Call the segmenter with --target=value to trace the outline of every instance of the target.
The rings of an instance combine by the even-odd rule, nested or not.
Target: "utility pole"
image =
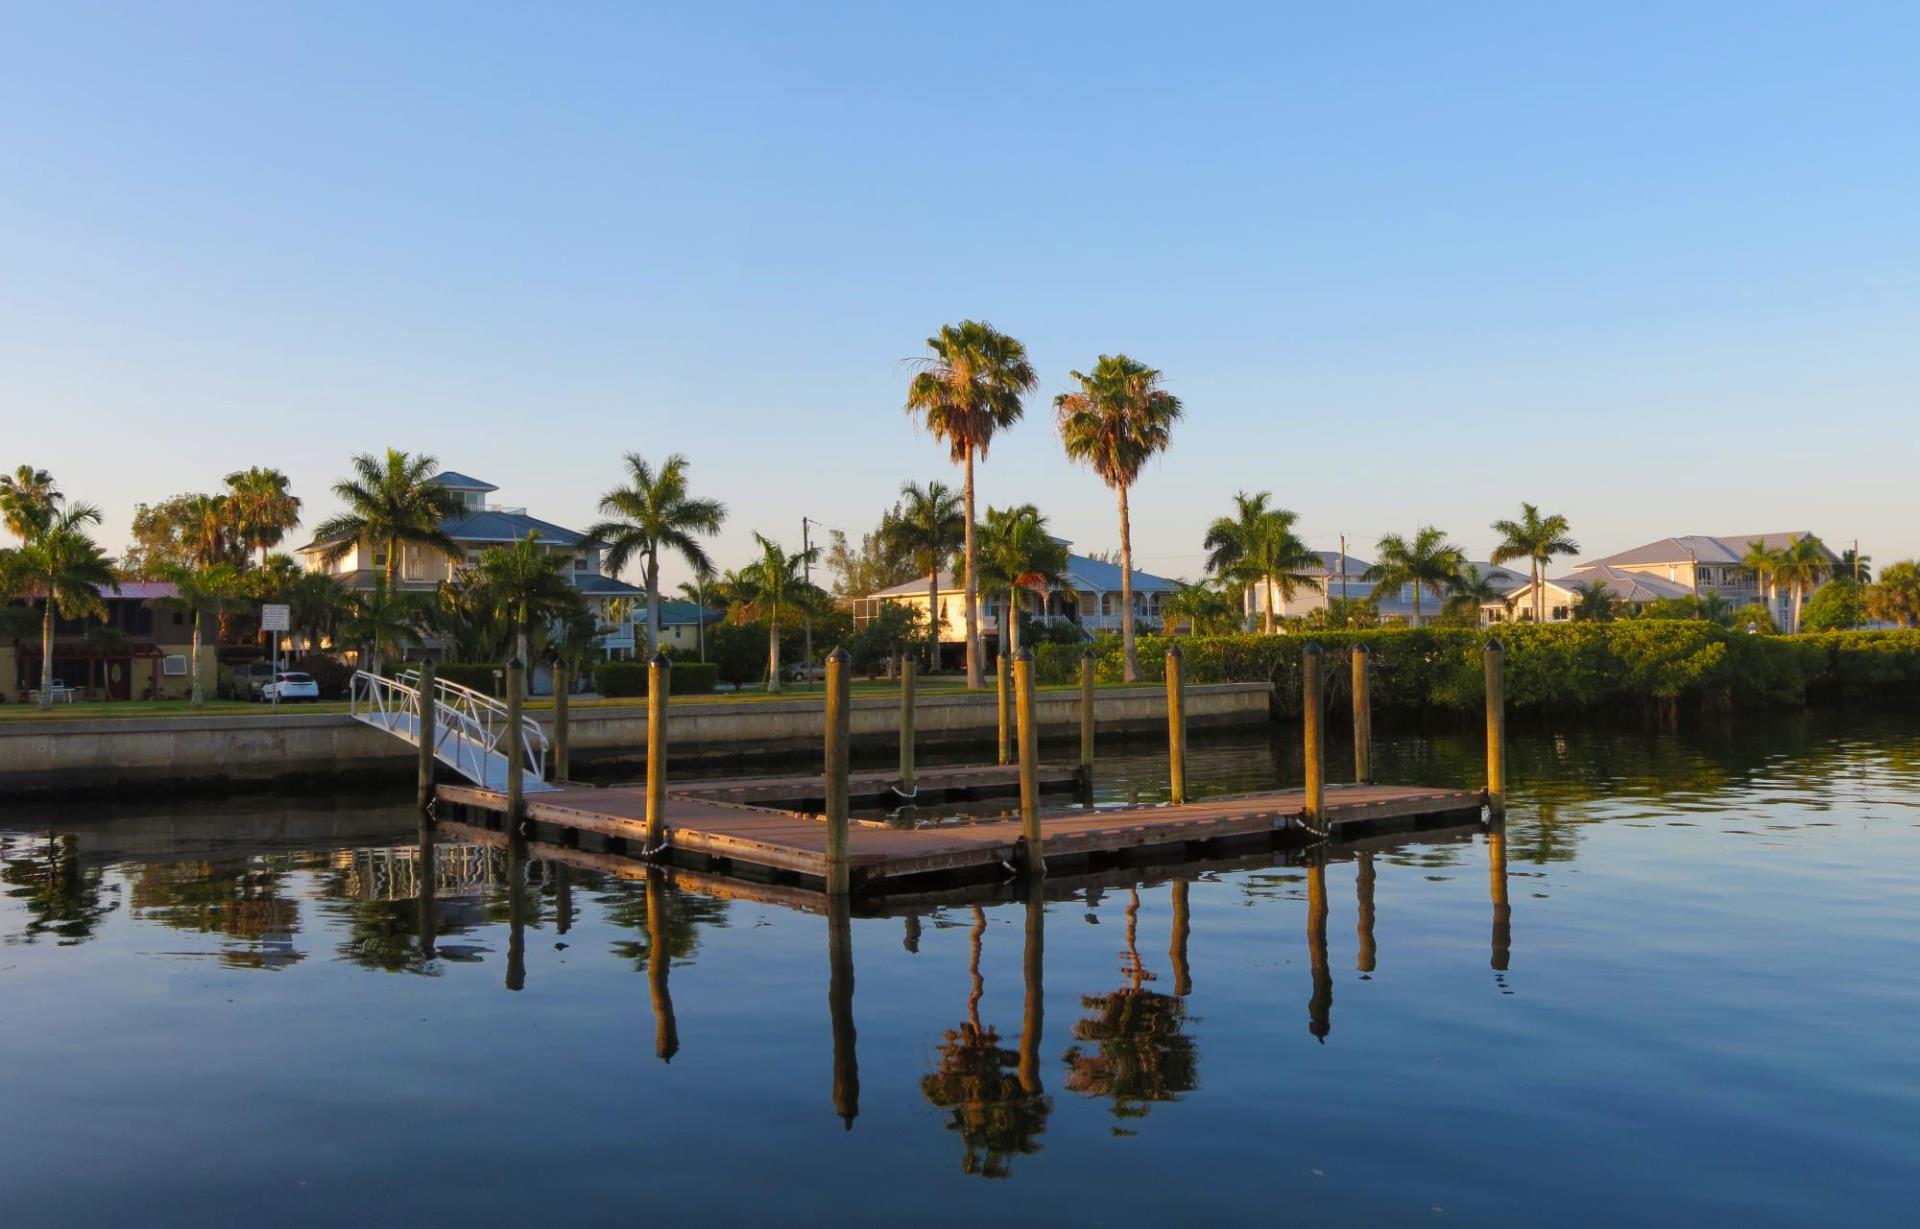
[[[1861,573],[1861,560],[1858,537],[1853,540],[1853,581],[1858,585]]]
[[[803,535],[803,561],[804,579],[809,588],[811,587],[811,562],[810,527],[812,523],[808,517],[803,515],[802,521]],[[810,682],[812,655],[811,624],[810,608],[803,612],[804,638],[804,646],[803,651],[807,675]]]
[[[702,664],[706,663],[704,644],[705,611],[704,600],[704,578],[696,572],[696,620],[699,660]]]
[[[1340,554],[1339,565],[1341,584],[1341,595],[1343,602],[1348,601],[1347,558],[1347,536],[1343,531],[1340,535]]]

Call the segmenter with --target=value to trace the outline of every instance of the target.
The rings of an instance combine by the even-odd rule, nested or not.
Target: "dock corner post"
[[[511,833],[517,832],[525,813],[524,788],[524,774],[526,754],[523,721],[525,678],[525,665],[516,657],[508,661],[505,672],[507,741],[506,785],[507,801],[506,828]]]
[[[1045,864],[1038,799],[1039,791],[1037,767],[1037,733],[1034,706],[1034,659],[1031,650],[1023,648],[1015,656],[1013,667],[1018,707],[1018,730],[1022,827],[1030,874],[1044,874]]]
[[[998,763],[1003,766],[1013,763],[1013,719],[1011,711],[1012,696],[1009,684],[1010,655],[999,652],[996,656],[996,681],[998,724]]]
[[[1303,693],[1302,706],[1305,764],[1304,772],[1305,810],[1308,821],[1317,830],[1324,828],[1325,816],[1324,786],[1325,771],[1323,649],[1318,643],[1309,643],[1303,651],[1302,666]]]
[[[849,841],[850,656],[844,647],[837,647],[827,656],[825,731],[824,790],[827,828],[826,843],[825,889],[828,897],[845,897],[850,890]]]
[[[1175,644],[1168,648],[1165,661],[1165,680],[1169,737],[1170,801],[1176,805],[1187,802],[1185,763],[1186,753],[1186,726],[1184,704],[1183,656],[1179,646]]]
[[[565,656],[555,655],[552,661],[552,671],[554,682],[554,754],[553,781],[563,783],[570,778],[570,692],[573,679],[571,664]]]
[[[417,807],[423,815],[430,813],[434,797],[436,722],[437,713],[436,700],[435,665],[431,653],[423,655],[418,677],[417,718],[418,754]]]
[[[912,796],[916,788],[915,752],[916,724],[916,682],[917,666],[913,656],[909,653],[900,655],[900,666],[899,779],[898,788],[903,795]]]
[[[1084,784],[1090,785],[1095,756],[1095,659],[1091,648],[1082,651],[1079,668],[1080,700],[1080,767],[1085,778]]]
[[[664,653],[657,651],[649,661],[648,682],[647,755],[645,854],[650,857],[660,852],[665,842],[668,739],[668,708],[671,695],[671,663]]]
[[[1501,819],[1506,815],[1505,726],[1504,646],[1496,639],[1489,639],[1484,651],[1486,704],[1486,790],[1488,814],[1491,819]]]
[[[1370,652],[1365,644],[1355,644],[1352,653],[1352,688],[1354,763],[1354,779],[1357,784],[1368,784],[1372,783],[1371,760],[1372,747],[1369,668],[1370,664]]]

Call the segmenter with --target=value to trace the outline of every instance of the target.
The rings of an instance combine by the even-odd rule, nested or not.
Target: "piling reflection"
[[[1312,992],[1309,1002],[1309,1032],[1323,1043],[1331,1030],[1330,1018],[1333,999],[1333,983],[1329,965],[1327,935],[1329,910],[1325,878],[1326,851],[1322,848],[1312,851],[1308,867],[1308,933],[1309,955],[1312,978]]]
[[[980,964],[986,924],[985,911],[975,905],[969,937],[969,994],[966,1019],[944,1034],[938,1069],[922,1077],[921,1091],[931,1105],[948,1111],[947,1127],[963,1140],[962,1173],[990,1178],[1008,1177],[1012,1157],[1038,1152],[1037,1136],[1043,1132],[1051,1105],[1042,1092],[1038,1053],[1042,1012],[1041,970],[1045,907],[1037,885],[1029,885],[1024,966],[1026,986],[1019,1049],[1003,1048],[997,1027],[981,1023],[979,1005],[985,990]]]
[[[1487,835],[1490,895],[1492,902],[1491,969],[1503,973],[1509,969],[1511,949],[1511,909],[1509,904],[1506,847],[1506,822],[1502,819],[1491,822]]]
[[[857,1057],[857,1036],[853,1016],[854,972],[851,939],[850,903],[843,894],[828,897],[829,1001],[832,1030],[833,1067],[833,1105],[849,1132],[858,1113],[859,1081]]]
[[[664,872],[652,868],[647,872],[646,893],[648,936],[648,978],[651,1003],[655,1024],[655,1056],[668,1063],[679,1049],[676,1023],[669,989],[669,976],[672,957],[672,946],[668,933],[670,911],[667,904],[667,888]]]
[[[1375,869],[1373,855],[1369,852],[1358,852],[1356,856],[1357,940],[1356,970],[1364,974],[1371,974],[1376,970],[1375,921]]]
[[[1169,954],[1174,974],[1174,994],[1184,998],[1193,991],[1188,956],[1188,947],[1190,931],[1189,881],[1181,879],[1174,882],[1171,889],[1172,911],[1172,922]]]
[[[526,840],[516,834],[509,836],[507,844],[507,866],[506,881],[509,933],[506,963],[505,985],[509,991],[523,990],[526,982],[525,931],[528,919],[528,853]]]
[[[437,929],[437,874],[421,875],[416,895],[416,929],[418,949],[424,962],[432,962],[436,957]],[[418,826],[417,862],[420,866],[434,867],[437,863],[437,836],[432,818],[423,815]]]
[[[1144,1117],[1153,1102],[1173,1101],[1197,1086],[1197,1057],[1192,1040],[1184,1032],[1186,1012],[1184,1000],[1144,988],[1154,975],[1144,967],[1138,951],[1138,887],[1130,888],[1122,972],[1128,983],[1110,994],[1081,996],[1082,1008],[1090,1013],[1074,1024],[1072,1034],[1078,1043],[1065,1052],[1066,1088],[1084,1095],[1111,1099],[1113,1116],[1124,1120]]]

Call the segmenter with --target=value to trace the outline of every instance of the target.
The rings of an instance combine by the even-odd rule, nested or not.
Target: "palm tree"
[[[1301,587],[1321,585],[1321,559],[1293,532],[1298,515],[1290,510],[1268,507],[1269,493],[1249,494],[1243,491],[1235,495],[1235,516],[1217,518],[1210,527],[1203,544],[1208,551],[1207,568],[1225,582],[1238,582],[1248,594],[1257,586],[1263,594],[1263,630],[1271,635],[1282,599],[1290,601]]]
[[[1505,592],[1496,587],[1490,578],[1482,575],[1473,563],[1464,563],[1452,583],[1442,612],[1450,618],[1463,621],[1469,619],[1477,625],[1481,609],[1496,602],[1505,604],[1510,613],[1512,605]]]
[[[301,633],[309,651],[318,650],[323,637],[330,636],[349,608],[347,591],[331,576],[323,572],[303,572],[291,582],[282,595],[289,606],[290,624]]]
[[[1162,603],[1163,617],[1169,630],[1183,625],[1190,634],[1217,634],[1231,631],[1241,622],[1241,615],[1232,597],[1222,588],[1203,580],[1194,584],[1183,584]]]
[[[29,594],[43,599],[40,709],[52,708],[53,644],[56,616],[70,618],[106,613],[100,590],[116,583],[111,561],[87,532],[87,527],[101,524],[101,512],[93,505],[81,503],[61,510],[54,499],[44,517],[30,509],[24,524],[31,534],[15,553],[10,570],[17,572],[16,584]]]
[[[530,665],[530,636],[537,627],[542,629],[584,607],[584,600],[570,578],[571,556],[564,552],[549,551],[541,544],[538,531],[531,530],[511,547],[488,548],[467,574],[472,599],[490,609],[514,631],[516,656],[524,664]]]
[[[1859,553],[1857,546],[1840,552],[1838,564],[1833,568],[1832,573],[1836,578],[1848,578],[1862,585],[1871,584],[1873,580],[1871,564],[1873,557]]]
[[[164,577],[175,589],[174,596],[154,599],[153,605],[190,612],[192,620],[190,660],[191,681],[190,704],[194,708],[204,707],[205,698],[200,667],[204,640],[203,619],[207,612],[219,613],[228,602],[240,596],[241,584],[238,570],[227,562],[213,562],[191,567],[175,565],[167,569]]]
[[[1496,565],[1523,558],[1529,560],[1532,585],[1532,604],[1535,624],[1545,622],[1545,597],[1543,583],[1552,558],[1557,555],[1573,556],[1579,553],[1579,545],[1570,537],[1568,519],[1560,513],[1542,517],[1535,505],[1523,501],[1519,520],[1497,519],[1490,527],[1502,537],[1491,556],[1491,562]]]
[[[1920,567],[1913,560],[1895,562],[1884,569],[1879,580],[1872,585],[1867,594],[1867,610],[1873,618],[1895,623],[1901,629],[1912,627],[1920,618]]]
[[[452,556],[459,548],[440,526],[462,510],[457,495],[432,480],[439,470],[437,458],[424,454],[413,455],[389,447],[383,458],[361,453],[352,458],[353,475],[334,484],[331,492],[346,504],[348,510],[327,520],[314,529],[316,540],[325,544],[318,555],[330,567],[362,544],[385,547],[384,578],[390,590],[397,582],[402,544],[432,546]]]
[[[1236,515],[1216,518],[1209,527],[1202,546],[1208,551],[1206,566],[1208,571],[1225,582],[1235,579],[1254,539],[1260,531],[1260,522],[1268,513],[1269,492],[1249,493],[1242,490],[1235,495]],[[1269,603],[1266,631],[1272,632],[1271,607]],[[1243,587],[1243,596],[1252,593],[1251,587]],[[1250,621],[1251,613],[1249,608],[1244,612]]]
[[[393,589],[384,576],[376,576],[370,589],[352,594],[349,612],[341,627],[341,637],[364,648],[367,652],[369,672],[378,675],[385,656],[400,657],[419,640],[419,630],[425,618],[425,610],[419,595]]]
[[[1182,416],[1182,402],[1161,387],[1162,373],[1125,355],[1100,355],[1091,374],[1069,372],[1081,388],[1054,398],[1058,429],[1068,457],[1088,464],[1117,494],[1121,553],[1123,681],[1136,682],[1138,671],[1133,612],[1129,492],[1147,461],[1168,447],[1172,425]]]
[[[818,547],[788,555],[779,544],[756,531],[753,536],[761,551],[760,557],[740,571],[740,579],[747,591],[751,605],[769,617],[768,693],[781,692],[779,640],[779,619],[781,606],[804,604],[809,586],[803,575],[803,567],[817,556]]]
[[[1768,610],[1773,613],[1776,602],[1778,583],[1778,570],[1781,559],[1781,552],[1767,547],[1762,540],[1756,539],[1749,542],[1747,552],[1741,560],[1742,564],[1754,573],[1757,592],[1762,586],[1766,590]]]
[[[1791,599],[1790,631],[1797,633],[1800,629],[1802,603],[1806,594],[1818,585],[1833,570],[1828,554],[1818,538],[1809,534],[1794,540],[1780,552],[1774,568],[1776,579],[1788,588]]]
[[[1570,612],[1572,620],[1587,622],[1610,622],[1615,618],[1619,604],[1602,580],[1575,583],[1572,588],[1577,598]]]
[[[713,563],[695,535],[716,535],[726,516],[725,506],[717,500],[692,498],[688,493],[686,457],[672,454],[657,472],[639,453],[627,453],[624,458],[630,484],[608,492],[600,502],[600,511],[609,518],[589,528],[586,537],[604,546],[607,574],[617,575],[636,554],[643,562],[648,607],[647,642],[649,657],[657,650],[660,635],[659,568],[662,551],[677,554],[700,578],[713,574]]]
[[[1019,651],[1019,594],[1030,587],[1044,595],[1055,588],[1064,588],[1067,580],[1068,550],[1048,533],[1046,518],[1030,503],[1002,510],[989,507],[984,525],[977,530],[982,584],[1007,590],[1008,608],[1004,623],[1003,651]]]
[[[208,568],[235,557],[229,507],[225,498],[217,495],[195,494],[184,498],[180,509],[182,542],[192,566]]]
[[[940,571],[948,566],[967,538],[960,497],[938,480],[922,485],[910,481],[901,487],[901,504],[885,523],[883,528],[889,548],[912,559],[916,567],[928,575],[929,671],[939,669],[940,622],[938,599]]]
[[[0,516],[9,532],[24,543],[50,524],[64,499],[49,471],[21,464],[12,474],[0,475]]]
[[[251,467],[226,475],[227,494],[225,498],[235,538],[248,549],[258,549],[264,564],[267,551],[281,543],[287,531],[299,524],[302,501],[291,493],[289,478],[278,469]]]
[[[1453,587],[1465,561],[1461,550],[1447,539],[1443,531],[1431,526],[1421,526],[1411,541],[1393,533],[1382,537],[1376,545],[1376,563],[1361,576],[1363,580],[1372,583],[1376,601],[1383,590],[1393,591],[1408,585],[1412,586],[1412,627],[1421,624],[1421,596],[1424,589],[1440,599]]]
[[[981,647],[978,634],[975,475],[975,457],[984,460],[997,431],[1011,427],[1023,414],[1022,397],[1037,388],[1038,378],[1022,343],[980,320],[945,326],[926,342],[929,354],[913,361],[917,369],[908,387],[906,412],[920,415],[927,430],[949,447],[951,460],[963,466],[963,548],[967,686],[975,690],[982,685]],[[938,624],[937,611],[929,615]]]

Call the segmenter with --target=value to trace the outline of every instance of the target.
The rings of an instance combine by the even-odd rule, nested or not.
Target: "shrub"
[[[1860,628],[1867,620],[1866,597],[1861,587],[1848,578],[1842,578],[1823,586],[1806,602],[1802,611],[1799,630],[1808,633]]]
[[[595,690],[601,697],[618,698],[644,697],[649,694],[650,667],[645,661],[610,661],[596,664],[594,671]],[[673,695],[708,694],[714,692],[720,669],[716,664],[693,661],[672,663],[669,688]]]

